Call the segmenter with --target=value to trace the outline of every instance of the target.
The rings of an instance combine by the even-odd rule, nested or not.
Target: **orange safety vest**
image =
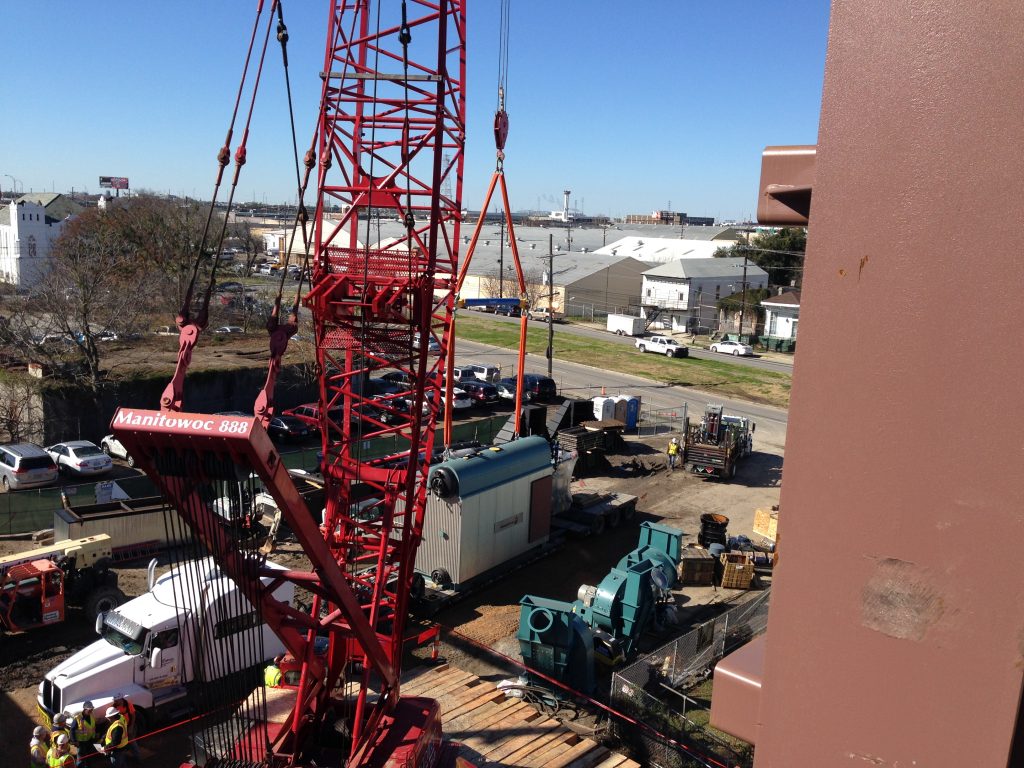
[[[128,727],[127,722],[123,714],[110,723],[104,739],[104,746],[107,748],[113,748],[119,750],[124,749],[128,744]],[[121,735],[115,744],[114,737],[114,730],[119,727],[121,728]]]

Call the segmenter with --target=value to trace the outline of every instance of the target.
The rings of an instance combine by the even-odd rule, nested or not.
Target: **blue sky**
[[[816,143],[828,25],[827,0],[511,0],[507,105],[511,123],[505,168],[512,209],[561,208],[562,189],[572,189],[574,206],[586,213],[617,216],[666,208],[728,220],[754,214],[761,152],[765,145]],[[255,0],[56,2],[3,2],[4,74],[0,79],[0,102],[9,107],[0,123],[0,187],[39,191],[98,190],[99,175],[129,176],[132,187],[209,197],[215,174],[215,154],[224,138],[252,21]],[[491,125],[497,92],[498,0],[470,0],[468,7],[468,108],[464,207],[478,210],[495,164]],[[279,52],[271,53],[238,197],[271,202],[295,198]],[[290,66],[300,145],[307,143],[315,121],[325,32],[327,0],[288,0],[284,6],[290,34]]]

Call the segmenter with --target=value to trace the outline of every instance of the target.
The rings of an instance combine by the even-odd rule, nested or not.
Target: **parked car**
[[[412,382],[412,376],[408,373],[404,371],[391,371],[378,378],[383,381],[393,384],[411,386]]]
[[[476,405],[490,405],[499,402],[500,397],[496,386],[479,380],[472,381],[460,381],[459,385],[474,402]]]
[[[111,434],[101,438],[100,447],[108,456],[124,460],[130,468],[135,466],[135,460],[127,451],[117,438]]]
[[[153,332],[156,335],[163,335],[178,336],[179,332],[177,326],[164,325],[156,328]]]
[[[93,335],[93,338],[97,341],[115,341],[119,339],[119,335],[110,330],[103,330]]]
[[[474,401],[468,393],[460,387],[452,387],[452,406],[453,410],[461,410],[473,407]],[[445,393],[442,390],[442,402],[446,403]]]
[[[546,376],[535,374],[524,374],[523,383],[525,390],[530,393],[535,401],[544,402],[549,402],[555,399],[557,395],[557,388],[554,380]]]
[[[214,333],[223,335],[228,334],[244,334],[244,330],[242,327],[230,325],[222,326],[215,329]]]
[[[753,355],[753,349],[751,346],[734,341],[720,341],[711,345],[710,350],[712,352],[726,354],[730,354],[734,356],[748,356]]]
[[[269,264],[263,264],[258,268],[257,272],[259,275],[270,276],[276,275],[279,271],[279,267]]]
[[[428,337],[427,349],[429,353],[439,353],[441,349],[440,345],[434,337]],[[413,338],[413,349],[419,350],[421,342],[420,337],[417,336]]]
[[[564,317],[563,313],[557,310],[553,311],[548,307],[533,307],[528,310],[528,318],[531,320],[539,320],[547,322],[549,319],[553,322],[561,322]]]
[[[58,476],[58,469],[51,457],[42,447],[31,443],[14,443],[0,446],[0,485],[4,491],[41,486],[54,482]]]
[[[522,313],[521,307],[517,306],[497,306],[494,310],[495,315],[502,315],[508,317],[520,317]]]
[[[500,380],[497,386],[499,397],[503,400],[516,400],[516,389],[517,381],[515,377],[507,377]],[[521,403],[527,403],[533,401],[533,395],[526,386],[524,381],[524,390],[520,398]]]
[[[501,371],[500,366],[483,364],[470,363],[454,367],[454,372],[455,378],[460,380],[471,379],[476,379],[493,384],[497,382],[501,379]]]
[[[216,289],[217,292],[235,291],[242,291],[244,288],[243,284],[239,282],[230,281],[217,284]]]
[[[267,431],[272,439],[284,441],[293,440],[300,440],[310,435],[311,431],[307,423],[300,419],[293,416],[279,415],[272,418],[268,424]]]
[[[82,440],[77,440],[55,444],[44,449],[56,465],[59,471],[66,471],[80,476],[104,474],[112,469],[113,463],[111,458],[95,444],[90,441]]]

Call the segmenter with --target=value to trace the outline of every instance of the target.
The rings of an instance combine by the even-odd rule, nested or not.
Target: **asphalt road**
[[[793,368],[792,359],[778,360],[755,354],[749,357],[734,357],[690,347],[690,355],[696,358],[726,361],[741,365],[790,374]],[[593,338],[633,347],[636,337],[621,337],[603,330],[571,323],[556,323],[554,331],[555,335],[566,333]],[[511,318],[499,315],[480,314],[504,323],[519,325],[519,318]],[[543,328],[544,324],[539,321],[530,321],[530,328]]]
[[[552,366],[552,375],[558,386],[559,393],[567,397],[588,398],[604,393],[609,395],[626,394],[640,397],[645,408],[663,410],[667,419],[672,412],[682,423],[684,404],[691,415],[699,418],[708,402],[723,403],[728,413],[752,418],[757,425],[755,440],[760,444],[778,448],[780,453],[784,445],[788,415],[786,410],[737,400],[729,400],[693,389],[667,385],[637,376],[604,370],[555,359]],[[502,365],[503,375],[514,375],[517,357],[514,351],[463,340],[457,340],[456,363],[476,361]],[[547,374],[547,359],[536,355],[527,355],[525,372]]]

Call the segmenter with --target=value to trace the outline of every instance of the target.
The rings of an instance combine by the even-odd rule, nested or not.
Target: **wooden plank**
[[[559,737],[533,752],[523,761],[524,768],[545,768],[549,759],[575,745],[581,739],[578,735],[571,731],[563,729],[559,735]]]
[[[551,729],[549,733],[526,742],[523,746],[506,756],[503,760],[506,764],[518,766],[524,768],[532,762],[536,753],[550,747],[554,744],[563,744],[566,731],[559,721],[557,726]]]
[[[613,753],[610,756],[596,766],[596,768],[625,768],[625,764],[629,762],[627,758],[621,754]]]
[[[443,720],[446,724],[452,722],[467,712],[474,710],[487,703],[505,699],[504,693],[489,686],[480,686],[486,689],[482,693],[478,690],[466,691],[467,695],[452,703],[452,705],[446,708],[443,714]]]
[[[592,757],[593,762],[598,762],[608,754],[608,750],[589,739],[584,739],[566,752],[550,761],[547,768],[566,768],[590,753],[595,753]],[[595,764],[592,762],[587,765]]]
[[[472,746],[480,752],[494,748],[507,740],[513,730],[530,727],[529,713],[539,716],[537,712],[523,703],[521,708],[517,708],[505,716],[497,716],[478,726],[477,733],[461,740],[466,744]]]
[[[495,712],[504,701],[503,697],[499,699],[485,699],[481,698],[468,703],[456,710],[443,720],[445,733],[460,731],[465,727],[471,725],[473,721],[488,717],[491,713]]]
[[[458,686],[472,679],[478,679],[469,673],[456,670],[449,670],[434,678],[428,677],[421,678],[414,682],[408,691],[409,695],[427,695],[432,698],[436,698],[445,691]],[[408,690],[402,685],[403,694]]]
[[[528,705],[521,702],[509,702],[509,707],[500,707],[464,725],[459,730],[449,730],[445,727],[445,732],[453,738],[459,738],[463,741],[469,741],[485,735],[496,738],[500,733],[500,729],[494,727],[496,723],[506,720],[514,722],[523,722],[521,717],[524,708],[529,709]]]
[[[504,762],[504,758],[514,753],[522,747],[540,740],[547,735],[557,734],[557,730],[562,727],[560,722],[549,718],[545,718],[532,723],[508,724],[509,737],[496,744],[490,749],[480,751],[492,762]]]

